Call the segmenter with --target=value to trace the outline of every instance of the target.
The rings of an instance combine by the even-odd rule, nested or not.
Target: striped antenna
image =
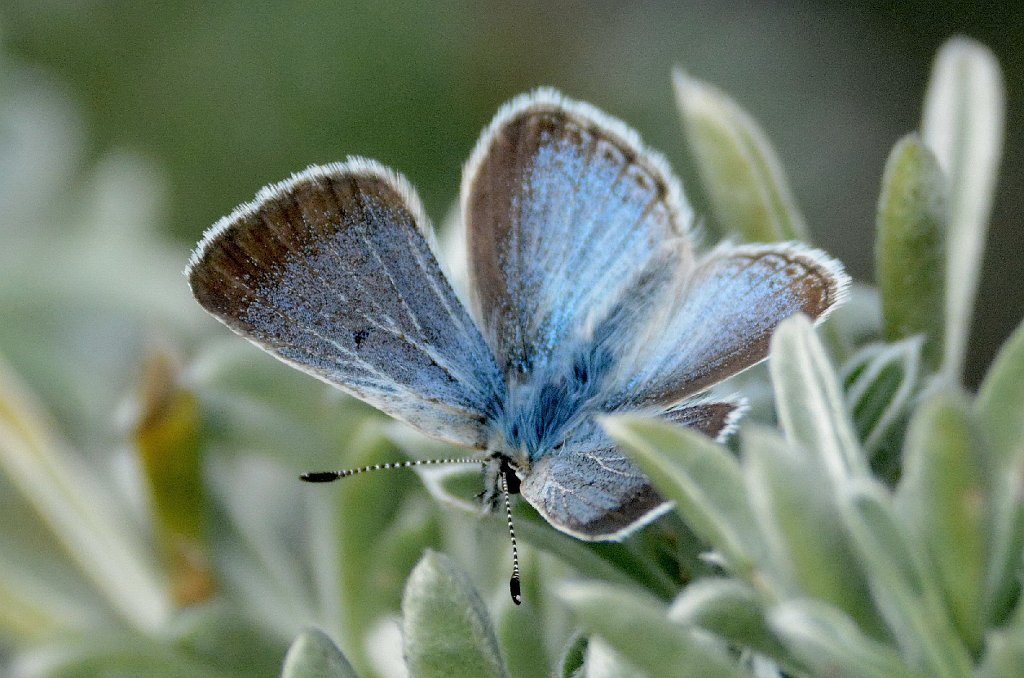
[[[454,464],[480,464],[483,460],[476,458],[448,458],[444,459],[412,460],[400,462],[377,464],[352,469],[314,472],[308,472],[300,475],[300,479],[306,482],[317,483],[331,482],[339,479],[372,471],[402,469],[425,465]]]
[[[513,602],[517,605],[522,603],[520,580],[520,572],[516,539],[513,525],[510,499],[509,495],[507,477],[506,473],[503,470],[500,475],[502,489],[506,511],[507,523],[512,546],[513,568],[512,575],[510,579],[510,591]]]

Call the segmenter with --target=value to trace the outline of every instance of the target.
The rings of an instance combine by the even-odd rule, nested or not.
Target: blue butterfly
[[[820,321],[842,300],[849,280],[838,261],[800,244],[722,245],[699,257],[692,251],[692,212],[664,158],[644,147],[635,131],[592,107],[543,88],[507,103],[482,135],[463,174],[460,212],[467,240],[472,310],[465,308],[439,264],[432,230],[417,196],[405,179],[375,162],[358,158],[308,169],[264,190],[211,227],[193,254],[186,273],[197,301],[227,326],[281,360],[351,394],[435,438],[481,451],[488,498],[519,492],[553,527],[583,540],[617,540],[663,513],[669,506],[596,422],[597,415],[626,411],[647,413],[721,439],[730,432],[743,409],[742,400],[698,398],[700,392],[765,359],[772,332],[783,319],[800,312]],[[307,480],[332,480],[348,471],[308,475]]]

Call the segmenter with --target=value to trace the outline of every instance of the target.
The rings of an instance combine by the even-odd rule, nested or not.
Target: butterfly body
[[[373,405],[429,435],[484,453],[486,499],[518,490],[554,527],[582,539],[618,539],[668,509],[646,478],[622,453],[600,427],[599,416],[622,411],[643,412],[721,438],[731,431],[744,406],[738,399],[713,400],[699,395],[709,387],[764,359],[773,327],[797,311],[821,320],[841,299],[848,281],[839,264],[819,251],[795,244],[720,246],[699,258],[692,250],[689,207],[664,159],[645,148],[631,129],[587,105],[573,102],[548,89],[510,101],[484,132],[465,169],[460,216],[466,232],[470,305],[465,306],[436,258],[432,230],[413,189],[400,176],[374,162],[361,159],[309,169],[265,190],[212,227],[192,256],[187,273],[195,298],[220,321],[274,356]]]

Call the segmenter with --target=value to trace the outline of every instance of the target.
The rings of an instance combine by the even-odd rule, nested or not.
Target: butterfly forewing
[[[491,353],[473,321],[452,290],[432,252],[429,227],[413,192],[401,178],[373,162],[354,160],[348,163],[312,168],[283,183],[268,188],[213,227],[196,250],[187,272],[193,292],[202,305],[227,325],[282,360],[340,388],[435,437],[475,448],[486,447],[489,423],[495,416],[504,392],[503,381]]]
[[[645,150],[633,131],[589,106],[567,101],[548,89],[511,101],[484,133],[465,172],[462,194],[462,217],[466,225],[471,282],[479,316],[503,371],[520,379],[546,364],[559,349],[579,337],[607,304],[616,299],[620,293],[669,239],[678,238],[689,262],[689,243],[679,237],[686,233],[690,217],[676,182],[660,157]]]

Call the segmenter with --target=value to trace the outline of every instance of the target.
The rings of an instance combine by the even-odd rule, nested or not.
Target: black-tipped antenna
[[[479,464],[483,461],[478,458],[450,458],[446,459],[412,460],[371,465],[352,469],[314,472],[310,472],[300,475],[300,479],[307,482],[316,483],[330,482],[347,477],[371,471],[387,470],[407,468],[424,465],[453,464]]]
[[[520,605],[522,601],[521,592],[519,563],[516,539],[513,524],[512,517],[511,504],[508,489],[508,485],[505,472],[500,473],[502,490],[505,504],[508,528],[512,546],[513,568],[512,575],[510,579],[510,591],[513,602],[517,605]]]

